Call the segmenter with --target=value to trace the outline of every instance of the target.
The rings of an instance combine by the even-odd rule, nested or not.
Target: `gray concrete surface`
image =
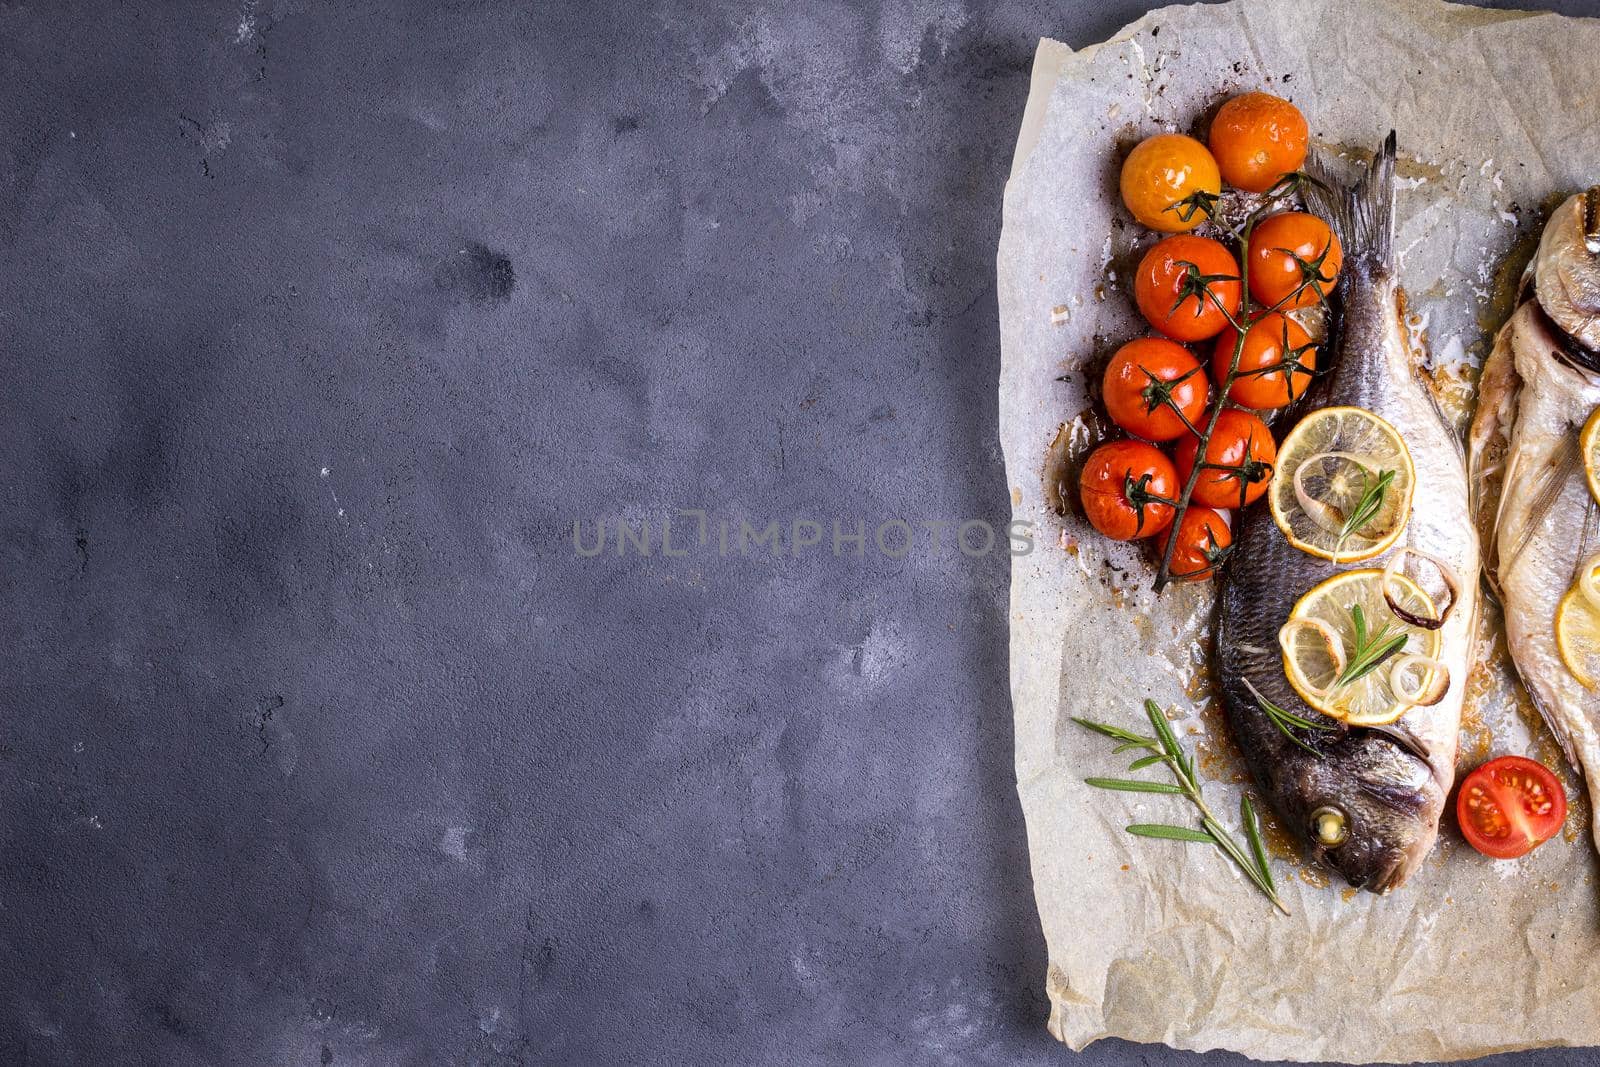
[[[1005,520],[1008,504],[996,436],[994,271],[1002,185],[1038,35],[1087,45],[1138,14],[1140,4],[416,4],[230,0],[225,3],[0,3],[0,784],[0,1062],[11,1064],[1015,1064],[1071,1061],[1043,1032],[1043,956],[1011,774],[1004,555],[931,549],[833,557],[831,522]],[[706,510],[712,536],[682,556],[576,555],[572,523],[653,522],[680,508]],[[821,547],[721,556],[717,528],[821,522]],[[1080,1057],[1097,1065],[1197,1060],[1111,1041]],[[1577,1065],[1584,1054],[1551,1052],[1521,1062]]]

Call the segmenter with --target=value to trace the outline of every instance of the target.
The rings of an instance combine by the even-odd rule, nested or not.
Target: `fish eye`
[[[1346,814],[1335,806],[1324,806],[1315,810],[1310,816],[1310,827],[1312,835],[1317,842],[1324,846],[1333,847],[1343,843],[1348,833],[1348,820]]]

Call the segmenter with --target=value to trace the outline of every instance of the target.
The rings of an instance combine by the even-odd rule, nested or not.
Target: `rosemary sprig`
[[[1283,914],[1290,914],[1277,892],[1267,859],[1258,819],[1247,794],[1241,797],[1241,818],[1247,845],[1241,846],[1216,818],[1204,799],[1192,760],[1178,742],[1161,708],[1148,698],[1143,705],[1155,736],[1147,736],[1107,724],[1079,718],[1073,720],[1088,729],[1119,742],[1117,751],[1146,750],[1151,754],[1136,759],[1130,770],[1162,763],[1171,773],[1175,783],[1093,777],[1084,779],[1088,785],[1109,790],[1183,795],[1194,804],[1200,817],[1200,827],[1153,823],[1135,823],[1124,827],[1128,833],[1142,837],[1212,844],[1222,851]]]
[[[1251,847],[1251,854],[1269,889],[1275,891],[1275,885],[1268,860],[1257,814],[1247,792],[1241,792],[1240,801],[1240,820]]]
[[[1334,550],[1334,558],[1337,563],[1345,542],[1351,535],[1357,533],[1376,516],[1398,472],[1391,469],[1382,469],[1376,480],[1366,486],[1362,495],[1341,526]]]
[[[1086,784],[1099,788],[1121,791],[1175,794],[1182,794],[1182,788],[1168,783],[1106,778],[1085,778]]]
[[[1319,731],[1333,731],[1339,728],[1332,723],[1312,721],[1290,712],[1268,699],[1260,692],[1246,676],[1243,681],[1256,701],[1259,708],[1282,734],[1295,745],[1317,758],[1323,758],[1323,753],[1310,745],[1294,733],[1291,728]]]
[[[1207,832],[1184,827],[1165,824],[1131,824],[1125,828],[1128,833],[1145,837],[1203,843],[1211,843],[1211,837]]]
[[[1335,680],[1335,688],[1345,687],[1365,676],[1406,645],[1409,636],[1403,632],[1389,636],[1390,624],[1386,623],[1374,633],[1369,633],[1365,616],[1360,604],[1352,604],[1349,609],[1355,641],[1355,648],[1344,669]]]

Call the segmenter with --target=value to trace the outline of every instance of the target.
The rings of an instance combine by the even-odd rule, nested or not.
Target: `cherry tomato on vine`
[[[1174,340],[1192,342],[1216,336],[1239,309],[1242,293],[1238,263],[1226,247],[1216,240],[1190,235],[1176,235],[1157,242],[1143,255],[1135,274],[1135,300],[1141,312],[1156,330]]]
[[[1289,101],[1261,92],[1251,92],[1230,99],[1221,107],[1213,121],[1208,136],[1208,144],[1224,179],[1235,188],[1257,193],[1266,192],[1287,174],[1299,170],[1307,156],[1308,126],[1303,114]]]
[[[1276,458],[1276,447],[1269,429],[1259,417],[1231,407],[1221,412],[1208,443],[1203,463],[1207,464],[1196,481],[1191,500],[1212,508],[1234,508],[1251,504],[1266,492]],[[1192,434],[1179,442],[1175,456],[1180,485],[1185,484],[1196,462],[1199,442]]]
[[[1152,136],[1137,144],[1123,163],[1120,178],[1120,191],[1125,206],[1141,224],[1159,231],[1172,233],[1189,231],[1208,219],[1222,187],[1218,165],[1203,143],[1185,135],[1170,133]]]
[[[1167,543],[1176,537],[1177,543],[1171,558],[1169,571],[1172,578],[1179,581],[1200,581],[1214,576],[1224,560],[1232,544],[1232,533],[1224,514],[1211,508],[1191,504],[1182,518],[1163,540],[1162,551],[1166,551]]]
[[[1484,855],[1500,859],[1518,858],[1557,834],[1566,818],[1567,804],[1564,788],[1553,772],[1536,761],[1517,756],[1502,756],[1485,763],[1466,776],[1458,794],[1456,808],[1459,825],[1469,844]]]
[[[1286,310],[1314,306],[1333,291],[1342,263],[1342,249],[1338,239],[1326,222],[1312,215],[1301,212],[1281,212],[1262,219],[1253,229],[1249,246],[1249,287],[1252,298],[1272,309]]]
[[[1152,441],[1173,440],[1189,432],[1204,419],[1210,386],[1199,361],[1184,347],[1164,338],[1140,338],[1123,345],[1112,358],[1103,376],[1103,397],[1108,414],[1119,427],[1134,435]]]
[[[1108,538],[1125,541],[1159,534],[1171,524],[1174,512],[1172,503],[1180,488],[1172,462],[1155,446],[1141,441],[1123,440],[1100,445],[1087,459],[1080,478],[1080,495],[1084,510],[1092,525]]]
[[[1257,318],[1246,331],[1229,397],[1235,402],[1249,408],[1263,410],[1285,406],[1305,393],[1316,365],[1316,348],[1306,331],[1294,320],[1280,313],[1271,312]],[[1238,339],[1237,333],[1230,325],[1218,336],[1212,356],[1212,371],[1219,383],[1226,379]]]

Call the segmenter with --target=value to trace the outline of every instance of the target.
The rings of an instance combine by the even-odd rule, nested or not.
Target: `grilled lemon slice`
[[[1293,546],[1314,556],[1338,562],[1355,562],[1381,555],[1400,537],[1410,514],[1416,472],[1404,439],[1392,425],[1373,412],[1358,407],[1329,407],[1310,412],[1289,432],[1278,451],[1277,466],[1268,496],[1272,518]],[[1371,492],[1373,509],[1340,540],[1341,532]],[[1378,488],[1385,476],[1391,480],[1380,492]]]
[[[1597,407],[1587,419],[1581,431],[1579,441],[1581,455],[1588,486],[1592,496],[1596,501],[1600,503],[1600,407]]]
[[[1561,659],[1569,671],[1582,685],[1591,690],[1600,690],[1600,605],[1596,591],[1596,569],[1600,564],[1600,555],[1585,561],[1580,567],[1580,579],[1564,594],[1557,607],[1555,622],[1556,639]]]
[[[1384,572],[1378,568],[1344,571],[1318,584],[1300,598],[1280,634],[1285,673],[1296,693],[1312,708],[1350,725],[1373,726],[1395,722],[1412,704],[1397,697],[1391,686],[1392,667],[1399,657],[1410,655],[1436,659],[1441,647],[1440,633],[1407,623],[1391,610],[1384,596]],[[1417,616],[1436,617],[1435,604],[1424,590],[1402,575],[1390,575],[1391,593],[1403,609]],[[1359,651],[1385,645],[1403,634],[1404,643],[1370,671],[1341,683],[1341,674],[1355,667]]]

